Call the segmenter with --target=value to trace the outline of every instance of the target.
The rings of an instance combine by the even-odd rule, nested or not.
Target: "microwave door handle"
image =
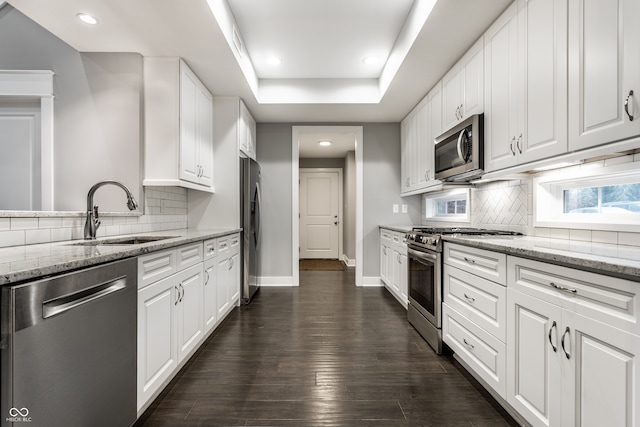
[[[462,146],[463,140],[466,130],[467,129],[463,129],[460,133],[458,137],[457,146],[457,151],[459,158],[462,163],[462,164],[466,163],[465,157],[462,152]]]

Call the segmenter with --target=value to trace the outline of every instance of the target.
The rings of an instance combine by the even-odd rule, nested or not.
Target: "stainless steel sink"
[[[168,239],[175,238],[178,236],[128,236],[130,237],[115,238],[92,240],[84,240],[79,242],[69,243],[69,245],[76,246],[90,246],[107,245],[111,246],[116,245],[138,245]]]

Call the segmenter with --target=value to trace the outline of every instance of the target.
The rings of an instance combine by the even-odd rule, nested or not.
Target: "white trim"
[[[384,287],[384,284],[382,280],[379,276],[368,276],[362,278],[362,283],[358,286],[365,287]]]
[[[343,206],[343,170],[340,168],[299,168],[299,172],[308,173],[338,173],[338,184],[339,188],[338,199],[338,223],[341,226],[338,229],[339,236],[338,237],[338,255],[343,252],[343,221],[344,217]]]
[[[292,126],[292,207],[292,242],[291,246],[293,255],[292,258],[292,266],[293,286],[299,286],[299,252],[295,249],[299,247],[299,218],[298,214],[299,208],[299,134],[306,131],[316,131],[320,128],[332,132],[354,132],[356,136],[355,147],[356,169],[356,279],[356,286],[363,286],[363,126]]]
[[[54,107],[53,80],[54,72],[49,70],[0,70],[0,97],[15,98],[40,98],[40,119],[41,169],[41,211],[53,211],[54,205],[54,162],[53,158],[54,144]],[[5,2],[0,2],[1,9]]]
[[[346,254],[342,254],[341,259],[347,266],[348,267],[354,267],[356,266],[356,262],[355,259],[350,259]]]
[[[282,276],[268,277],[262,276],[257,279],[259,283],[259,286],[264,287],[287,287],[298,286],[294,284],[294,280],[292,276]]]
[[[563,214],[562,199],[563,190],[568,187],[577,187],[580,183],[586,186],[597,186],[610,185],[610,179],[617,176],[622,184],[628,177],[640,175],[640,162],[631,161],[632,157],[628,157],[623,162],[607,166],[606,164],[590,163],[543,173],[533,179],[533,199],[535,203],[533,215],[533,220],[534,227],[581,229],[615,231],[638,232],[639,228],[636,215]]]

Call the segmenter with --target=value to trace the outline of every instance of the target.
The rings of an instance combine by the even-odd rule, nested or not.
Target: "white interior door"
[[[340,208],[341,188],[339,171],[312,172],[300,170],[300,183],[300,259],[320,258],[327,259],[339,259],[339,241],[341,222]]]

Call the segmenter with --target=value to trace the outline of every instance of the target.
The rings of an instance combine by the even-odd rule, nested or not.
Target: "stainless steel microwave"
[[[484,160],[484,139],[483,114],[473,115],[438,137],[435,141],[435,178],[444,181],[468,181],[478,178],[483,174]]]

